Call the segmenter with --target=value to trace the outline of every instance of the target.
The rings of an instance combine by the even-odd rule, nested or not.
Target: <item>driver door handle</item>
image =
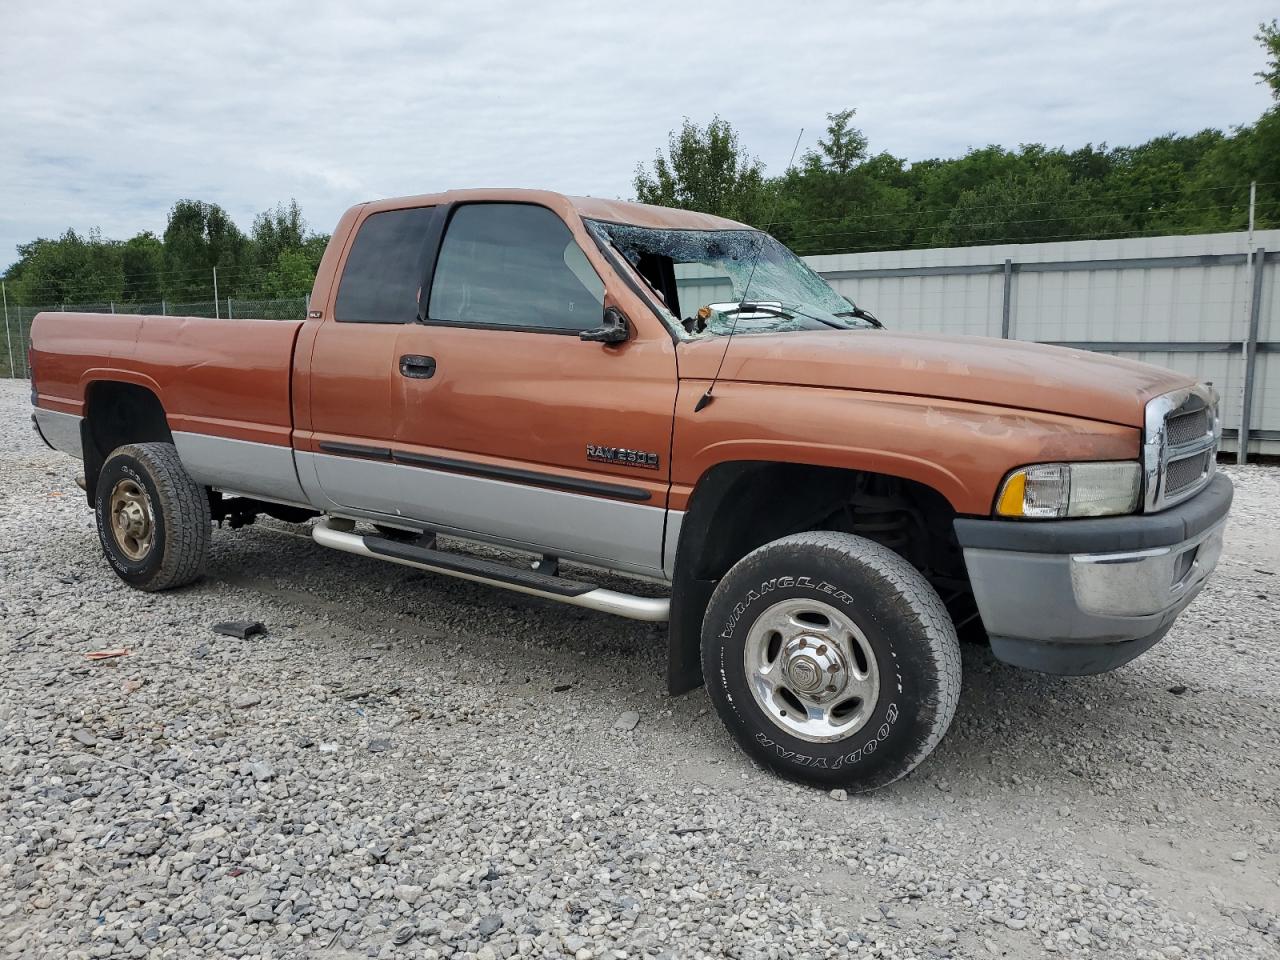
[[[428,379],[433,376],[436,368],[436,361],[434,357],[418,355],[402,355],[399,360],[399,370],[402,376],[418,379]]]

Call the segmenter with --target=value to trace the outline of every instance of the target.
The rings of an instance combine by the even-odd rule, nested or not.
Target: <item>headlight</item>
[[[996,514],[1000,516],[1032,519],[1119,515],[1132,513],[1137,508],[1141,484],[1141,467],[1136,461],[1115,462],[1053,463],[1028,466],[1012,471],[1005,480],[996,501]]]

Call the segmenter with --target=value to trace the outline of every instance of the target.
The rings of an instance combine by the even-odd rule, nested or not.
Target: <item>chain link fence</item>
[[[304,320],[308,306],[308,297],[251,300],[232,298],[192,302],[160,301],[141,303],[126,303],[110,302],[22,306],[8,303],[3,312],[4,340],[0,345],[0,378],[29,378],[28,355],[31,324],[37,314],[43,312],[70,312],[133,315],[154,315],[165,314],[179,316],[242,319]]]

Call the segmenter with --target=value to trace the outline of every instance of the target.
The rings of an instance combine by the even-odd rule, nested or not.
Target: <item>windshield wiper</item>
[[[806,318],[814,320],[834,329],[843,330],[851,329],[847,326],[839,323],[832,322],[832,321],[817,315],[807,313],[803,311],[796,310],[795,312]]]
[[[847,325],[804,311],[797,306],[779,301],[739,301],[716,309],[722,315],[739,315],[743,313],[757,313],[785,319],[793,319],[798,316],[818,322],[833,329],[844,330],[855,329]],[[690,329],[690,320],[685,320],[686,329]]]
[[[746,310],[750,309],[762,312],[769,312],[777,316],[789,319],[796,315],[819,322],[834,329],[847,330],[847,326],[807,312],[798,308],[797,306],[784,304],[780,307],[774,302],[765,301],[763,302],[746,302],[739,305],[739,309]]]
[[[746,312],[762,312],[769,313],[775,316],[790,317],[790,312],[778,301],[739,301],[716,311],[722,314],[736,314]]]
[[[884,329],[884,324],[870,312],[856,306],[849,310],[833,313],[833,316],[850,316],[864,321],[868,323],[873,327],[877,329]]]
[[[788,305],[785,309],[794,314],[816,321],[834,329],[846,330],[852,329],[844,324],[833,322],[829,319],[802,310],[797,306]],[[832,316],[840,316],[840,314],[832,314]]]

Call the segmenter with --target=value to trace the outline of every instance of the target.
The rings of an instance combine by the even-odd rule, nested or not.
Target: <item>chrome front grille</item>
[[[1166,432],[1168,443],[1175,446],[1187,443],[1199,439],[1209,432],[1212,426],[1209,408],[1202,408],[1188,412],[1170,414],[1166,419]]]
[[[1144,469],[1144,504],[1147,512],[1159,511],[1188,498],[1207,485],[1216,467],[1216,454],[1221,431],[1217,396],[1211,385],[1200,385],[1153,398],[1146,407],[1143,455]]]
[[[1165,493],[1167,497],[1175,496],[1206,478],[1209,471],[1210,454],[1206,452],[1170,462],[1165,472]]]

